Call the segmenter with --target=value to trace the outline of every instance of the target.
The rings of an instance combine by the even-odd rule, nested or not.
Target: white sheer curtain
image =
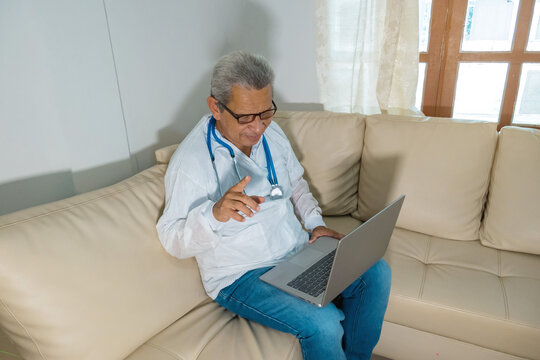
[[[418,0],[318,0],[317,11],[317,34],[318,38],[317,59],[317,67],[321,99],[326,110],[341,112],[357,112],[366,114],[383,113],[393,113],[404,114],[417,112],[414,106],[418,75]]]

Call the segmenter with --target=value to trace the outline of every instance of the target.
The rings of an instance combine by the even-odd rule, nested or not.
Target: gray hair
[[[259,90],[269,85],[273,88],[274,77],[274,73],[269,63],[264,57],[246,52],[242,51],[235,51],[221,57],[215,66],[213,71],[211,83],[211,95],[224,104],[228,104],[230,100],[233,85],[238,85],[248,89],[254,89]]]

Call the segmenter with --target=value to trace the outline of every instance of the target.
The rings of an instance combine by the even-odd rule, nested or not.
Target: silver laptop
[[[401,196],[340,240],[328,237],[320,237],[317,241],[261,276],[260,279],[286,292],[303,299],[320,307],[324,306],[331,301],[353,282],[382,258],[386,250],[403,203],[405,195]]]

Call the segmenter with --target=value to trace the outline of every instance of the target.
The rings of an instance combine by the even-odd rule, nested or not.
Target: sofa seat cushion
[[[125,360],[164,360],[179,359],[183,360],[202,359],[235,359],[242,360],[285,359],[289,360],[302,358],[298,341],[293,335],[282,333],[236,316],[213,301],[208,299],[178,320],[149,340],[129,356]]]
[[[514,355],[534,359],[540,359],[540,271],[540,256],[499,250],[483,246],[479,240],[466,242],[440,238],[397,228],[394,232],[385,258],[392,268],[393,279],[390,302],[386,316],[387,321]]]
[[[540,256],[499,250],[483,246],[479,241],[458,241],[436,237],[395,227],[385,258],[392,270],[392,287],[388,309],[385,317],[386,321],[521,357],[540,360],[540,273]],[[348,233],[361,223],[350,216],[324,217],[327,226],[344,233]]]
[[[488,199],[482,228],[480,234],[481,241],[485,245],[500,249],[530,253],[540,254],[540,130],[514,127],[504,127],[499,135],[498,144],[491,179]]]
[[[496,124],[483,122],[465,121],[443,118],[417,118],[401,116],[378,115],[366,117],[366,128],[359,180],[358,197],[358,212],[352,215],[364,221],[402,194],[407,194],[396,226],[410,230],[458,240],[478,240],[482,210],[489,183],[490,172],[497,140]]]

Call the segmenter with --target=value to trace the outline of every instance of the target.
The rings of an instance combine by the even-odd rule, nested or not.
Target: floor
[[[378,355],[372,355],[371,360],[392,360]]]

